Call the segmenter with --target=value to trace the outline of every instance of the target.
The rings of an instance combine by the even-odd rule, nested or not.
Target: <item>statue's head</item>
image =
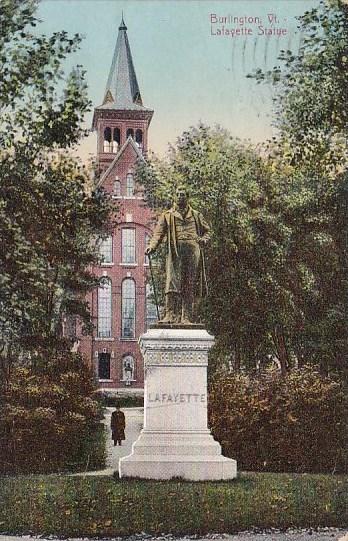
[[[189,194],[188,189],[182,186],[179,186],[176,191],[176,200],[179,207],[182,208],[186,207],[188,203],[189,199]]]

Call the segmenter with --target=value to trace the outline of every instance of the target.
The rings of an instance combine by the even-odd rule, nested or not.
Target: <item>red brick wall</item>
[[[118,224],[113,233],[113,263],[97,266],[93,270],[97,276],[107,275],[112,281],[112,337],[108,339],[97,338],[97,326],[98,292],[94,290],[87,298],[92,310],[92,316],[96,328],[92,337],[80,337],[80,349],[91,362],[97,374],[98,352],[105,350],[111,354],[110,381],[100,382],[100,387],[107,389],[121,389],[127,387],[122,380],[122,359],[127,354],[131,354],[135,362],[135,375],[136,381],[132,383],[131,388],[143,388],[144,381],[143,362],[138,343],[138,338],[145,330],[145,291],[148,268],[144,263],[145,233],[149,233],[151,224],[151,211],[145,207],[136,186],[135,197],[131,198],[125,197],[126,191],[126,174],[133,170],[138,156],[133,146],[129,144],[116,163],[112,166],[103,179],[102,185],[106,191],[113,194],[116,175],[121,183],[121,198],[114,196],[115,204],[119,207]],[[109,120],[104,118],[97,121],[98,136],[98,161],[102,168],[107,169],[115,158],[115,154],[103,153],[103,135],[105,126],[119,127],[121,131],[121,148],[126,139],[126,130],[130,127],[143,129],[143,145],[147,148],[147,121],[132,118],[119,120],[113,118]],[[135,340],[121,338],[121,290],[122,280],[127,277],[135,279],[136,291],[136,303]],[[136,228],[136,265],[126,265],[121,263],[121,231],[124,226]]]

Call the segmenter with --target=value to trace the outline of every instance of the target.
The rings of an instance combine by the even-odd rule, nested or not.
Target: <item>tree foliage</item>
[[[155,208],[167,206],[173,198],[176,184],[184,184],[189,188],[193,206],[201,211],[211,225],[212,235],[206,253],[209,293],[202,310],[205,323],[217,338],[216,351],[217,362],[228,361],[237,368],[244,366],[254,367],[260,362],[267,362],[270,355],[284,358],[287,354],[283,341],[284,330],[292,332],[298,317],[291,288],[287,256],[293,230],[283,221],[278,202],[280,187],[274,180],[269,167],[252,147],[230,137],[227,131],[200,126],[184,133],[170,152],[168,161],[155,160],[138,173],[146,188],[149,203]]]
[[[275,99],[276,110],[275,123],[280,131],[280,139],[283,144],[281,150],[284,158],[290,159],[294,163],[298,162],[322,168],[326,174],[334,174],[345,169],[347,161],[346,141],[348,126],[348,121],[346,104],[348,96],[348,5],[340,0],[322,1],[319,4],[299,17],[299,29],[303,37],[297,54],[290,50],[282,50],[279,59],[279,65],[267,72],[257,71],[253,75],[258,82],[268,81],[275,85],[277,91]]]
[[[88,325],[89,313],[83,295],[97,283],[87,266],[96,261],[95,238],[105,235],[109,221],[110,206],[104,193],[90,189],[91,172],[68,153],[85,133],[81,123],[90,106],[83,70],[78,66],[69,74],[64,73],[64,62],[67,56],[77,51],[81,38],[77,35],[71,37],[65,32],[57,32],[49,37],[39,34],[36,13],[37,2],[32,0],[2,0],[0,18],[0,44],[1,54],[0,77],[0,138],[1,142],[0,163],[0,232],[1,236],[0,265],[1,270],[0,287],[1,308],[0,323],[2,361],[18,357],[19,352],[31,347],[35,349],[37,340],[51,339],[61,333],[62,316],[67,313],[79,317]]]
[[[279,60],[280,64],[267,74],[259,70],[253,76],[260,82],[267,80],[275,84],[277,93],[275,117],[279,135],[260,149],[232,140],[227,133],[202,127],[194,128],[183,134],[165,161],[153,160],[146,173],[141,172],[151,205],[155,208],[167,206],[176,183],[183,183],[190,187],[194,205],[205,213],[212,226],[212,241],[207,250],[207,256],[210,291],[204,310],[205,322],[217,338],[214,359],[216,365],[225,361],[236,368],[263,366],[270,360],[278,360],[284,375],[294,366],[313,363],[325,373],[338,370],[347,379],[348,355],[348,253],[347,94],[348,6],[335,0],[321,3],[298,19],[304,39],[297,54],[282,50]]]
[[[287,170],[286,180],[290,188],[283,198],[284,213],[291,220],[298,239],[295,257],[302,261],[302,272],[306,274],[309,280],[302,299],[304,322],[298,332],[299,342],[309,345],[312,352],[321,359],[322,367],[335,366],[348,377],[348,283],[347,279],[348,265],[348,155],[347,146],[348,126],[347,122],[348,72],[348,5],[340,0],[331,0],[320,4],[299,17],[299,24],[303,37],[299,52],[283,51],[279,58],[281,64],[265,74],[260,70],[253,75],[260,82],[267,80],[276,86],[276,124],[279,130],[279,138],[267,147],[274,174],[280,176]]]
[[[82,460],[86,443],[98,429],[99,412],[98,403],[92,398],[95,390],[92,374],[80,356],[70,351],[72,345],[62,338],[62,325],[65,318],[77,318],[86,329],[91,327],[89,308],[85,301],[85,294],[99,283],[91,271],[91,265],[98,261],[96,240],[106,235],[111,225],[111,207],[105,193],[94,189],[91,178],[93,171],[72,157],[71,151],[86,131],[82,127],[83,116],[90,109],[83,69],[76,66],[69,75],[64,72],[64,60],[78,49],[81,38],[78,34],[70,38],[65,31],[46,36],[39,34],[39,22],[36,16],[37,0],[1,0],[0,19],[0,234],[0,440],[2,461],[0,467],[2,471],[52,471]],[[95,466],[104,460],[101,452],[99,461],[92,449],[82,467]]]

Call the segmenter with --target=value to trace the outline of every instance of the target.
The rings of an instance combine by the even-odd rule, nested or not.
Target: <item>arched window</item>
[[[143,133],[141,129],[137,129],[135,135],[135,139],[136,143],[139,148],[142,148],[143,138]]]
[[[134,177],[132,173],[128,173],[126,177],[126,196],[129,197],[133,197],[134,195]]]
[[[134,130],[132,128],[128,128],[130,129],[127,129],[126,136],[127,138],[130,137],[134,138]]]
[[[111,356],[110,353],[106,352],[102,352],[98,353],[98,378],[102,380],[105,379],[110,379],[110,360]]]
[[[120,143],[120,129],[118,128],[114,128],[113,133],[113,153],[117,153]]]
[[[122,236],[121,240],[122,250],[122,263],[131,264],[137,263],[136,262],[135,239],[135,228],[122,228]]]
[[[155,302],[153,294],[153,289],[150,283],[146,283],[146,319],[146,329],[147,329],[151,326],[149,325],[156,323],[158,318],[157,315],[157,311]]]
[[[114,183],[114,187],[113,192],[114,190],[114,195],[119,197],[120,195],[121,197],[121,185],[120,181],[116,178],[115,182]]]
[[[134,359],[132,355],[126,355],[122,360],[122,380],[126,382],[126,385],[130,385],[132,380],[133,382],[135,379],[135,366]]]
[[[125,278],[122,283],[122,328],[121,330],[122,334],[122,338],[126,338],[131,339],[135,337],[135,284],[134,280],[130,278]]]
[[[112,295],[112,291],[111,280],[108,278],[104,278],[102,285],[98,289],[98,336],[102,338],[107,338],[111,337],[111,317]]]
[[[106,127],[104,130],[104,144],[103,149],[104,153],[107,153],[112,151],[111,134],[111,129],[110,127]]]
[[[145,233],[145,249],[146,249],[150,241],[151,236],[147,233]],[[149,265],[149,259],[148,255],[144,255],[144,263],[145,265]]]
[[[107,238],[102,240],[99,249],[99,253],[103,264],[104,263],[112,263],[113,259],[112,239],[112,235],[109,235]]]

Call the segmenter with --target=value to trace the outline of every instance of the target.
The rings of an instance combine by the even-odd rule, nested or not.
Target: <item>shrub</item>
[[[347,472],[347,398],[339,381],[328,377],[324,377],[311,368],[301,368],[282,378],[277,371],[270,371],[254,377],[237,373],[219,373],[212,381],[210,391],[209,414],[210,425],[214,435],[222,444],[224,454],[236,459],[241,469],[259,471],[292,472]]]
[[[100,402],[104,407],[113,407],[120,406],[120,408],[143,407],[144,405],[144,396],[137,394],[121,394],[113,395],[115,394],[110,394],[106,391],[98,391],[97,395]]]
[[[93,396],[95,386],[92,372],[80,354],[70,352],[67,346],[58,351],[43,354],[25,362],[17,363],[12,369],[9,381],[2,391],[2,400],[0,406],[0,473],[46,472],[104,467],[103,429],[99,426],[102,415],[102,408]]]
[[[90,430],[86,430],[82,439],[80,438],[71,455],[65,464],[65,469],[72,471],[93,471],[105,468],[106,448],[106,432],[103,424],[99,423]]]

